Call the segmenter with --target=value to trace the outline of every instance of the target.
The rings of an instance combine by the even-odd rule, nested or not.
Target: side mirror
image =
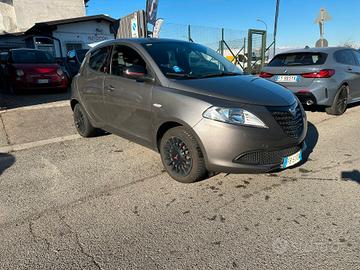
[[[74,50],[72,50],[67,53],[67,58],[70,59],[75,59],[76,57],[76,51]]]
[[[147,70],[142,66],[134,65],[134,66],[126,68],[123,73],[123,76],[130,79],[134,79],[138,81],[144,81],[148,80],[147,74]]]

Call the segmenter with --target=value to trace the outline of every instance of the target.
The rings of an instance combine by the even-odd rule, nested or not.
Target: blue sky
[[[333,19],[325,25],[325,36],[329,41],[329,45],[337,45],[349,42],[360,44],[360,0],[281,0],[278,35],[278,45],[281,47],[302,47],[306,45],[313,46],[319,37],[319,28],[314,22],[318,14],[321,7],[327,8]],[[159,11],[158,16],[165,19],[167,23],[200,25],[203,26],[220,27],[243,30],[250,28],[257,28],[261,29],[265,26],[255,20],[259,17],[268,24],[269,30],[273,30],[273,26],[275,7],[275,0],[167,0],[159,0]],[[141,9],[145,9],[146,0],[90,0],[88,11],[88,15],[100,14],[104,13],[116,18],[122,17],[135,10]]]

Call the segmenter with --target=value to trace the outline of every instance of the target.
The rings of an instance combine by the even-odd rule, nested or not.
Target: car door
[[[360,97],[360,51],[353,50],[353,53],[355,57],[356,61],[356,66],[354,68],[354,73],[356,76],[355,84],[354,85],[354,89],[355,93],[354,94],[355,98],[359,99]]]
[[[125,69],[134,65],[139,65],[145,67],[149,71],[146,63],[141,55],[134,49],[127,45],[116,45],[113,49],[111,60],[111,73],[106,77],[104,85],[104,100],[107,112],[107,123],[111,129],[130,135],[133,139],[138,139],[151,143],[151,137],[150,133],[152,122],[151,100],[152,98],[153,83],[149,82],[139,81],[125,77],[123,73]]]
[[[82,104],[85,108],[87,112],[96,122],[101,123],[106,123],[106,114],[103,97],[105,75],[109,72],[109,61],[111,54],[112,46],[107,46],[98,49],[92,52],[89,58],[88,63],[83,70],[83,74],[78,81],[78,88],[81,92],[82,100]]]
[[[335,59],[339,64],[339,66],[345,76],[343,80],[347,82],[349,86],[350,96],[351,99],[356,98],[359,94],[357,91],[357,86],[359,78],[359,75],[357,71],[358,66],[357,68],[355,57],[351,49],[342,49],[334,53]]]

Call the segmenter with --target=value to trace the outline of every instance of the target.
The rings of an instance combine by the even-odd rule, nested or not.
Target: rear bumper
[[[13,87],[17,89],[18,90],[30,90],[49,89],[66,89],[68,86],[68,81],[69,80],[65,79],[64,80],[53,82],[42,84],[32,82],[22,81],[13,81]]]

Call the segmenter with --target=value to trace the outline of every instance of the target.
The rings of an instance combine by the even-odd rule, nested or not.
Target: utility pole
[[[274,30],[274,39],[273,43],[274,47],[273,51],[274,57],[276,53],[276,40],[277,32],[278,22],[279,12],[280,0],[276,0],[276,11],[275,15]]]

